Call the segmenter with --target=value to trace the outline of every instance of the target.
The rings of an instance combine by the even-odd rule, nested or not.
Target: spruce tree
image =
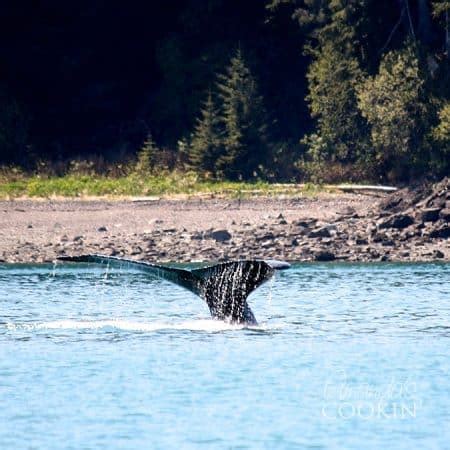
[[[138,153],[137,157],[137,161],[135,167],[135,172],[141,175],[146,175],[150,174],[153,170],[156,164],[156,159],[158,150],[154,141],[151,134],[149,133],[141,149]]]
[[[221,144],[220,117],[219,112],[216,108],[211,91],[210,91],[201,111],[201,116],[198,120],[193,135],[189,151],[189,158],[191,166],[198,171],[215,175],[217,159],[221,149]]]
[[[315,54],[315,59],[309,66],[307,76],[309,87],[308,99],[312,117],[317,119],[317,135],[311,135],[305,140],[314,159],[323,159],[351,163],[364,157],[366,145],[365,135],[365,123],[359,111],[357,103],[356,86],[362,78],[362,73],[357,59],[353,56],[344,53],[339,46],[331,42],[324,42]],[[316,141],[317,136],[320,137],[320,147]],[[320,148],[321,155],[316,154]]]
[[[224,151],[219,157],[217,163],[217,169],[230,179],[249,179],[259,174],[260,168],[266,161],[269,155],[269,147],[267,137],[267,128],[264,108],[262,98],[259,94],[256,81],[245,62],[240,49],[238,49],[230,61],[225,74],[220,77],[218,85],[219,93],[222,104],[222,115],[224,127],[224,136],[223,141]]]
[[[342,163],[353,163],[366,158],[367,147],[366,124],[358,108],[356,88],[363,78],[363,74],[357,54],[357,31],[364,4],[364,0],[338,0],[331,2],[319,0],[307,0],[303,9],[298,12],[301,23],[305,26],[315,26],[311,33],[312,41],[306,50],[314,59],[308,68],[307,75],[309,91],[308,99],[312,117],[317,120],[317,131],[304,139],[304,143],[308,146],[309,153],[314,161],[338,161]]]

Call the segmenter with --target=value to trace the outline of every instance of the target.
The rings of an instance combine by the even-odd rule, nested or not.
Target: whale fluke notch
[[[128,266],[167,280],[187,289],[205,300],[213,318],[233,323],[257,325],[257,322],[247,302],[247,298],[250,293],[273,276],[276,270],[283,270],[290,267],[289,263],[273,260],[246,260],[225,262],[210,266],[189,270],[139,261],[104,255],[89,254],[78,256],[60,256],[57,260],[71,262],[105,264],[123,267]]]

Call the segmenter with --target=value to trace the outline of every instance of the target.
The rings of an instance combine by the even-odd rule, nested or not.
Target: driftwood
[[[360,191],[386,192],[394,192],[398,190],[396,187],[387,186],[371,185],[359,185],[344,184],[340,185],[326,185],[325,187],[328,189],[337,189],[345,192]]]

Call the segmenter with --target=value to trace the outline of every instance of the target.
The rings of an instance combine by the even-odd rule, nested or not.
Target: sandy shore
[[[321,194],[314,198],[259,198],[243,200],[215,199],[129,201],[34,201],[28,200],[0,202],[0,259],[5,262],[52,262],[58,255],[94,253],[123,256],[153,261],[209,261],[246,258],[277,258],[291,261],[336,260],[363,261],[413,261],[450,260],[450,243],[446,235],[430,237],[426,226],[416,223],[400,229],[386,227],[380,224],[386,214],[380,214],[380,202],[386,202],[386,196],[359,194]]]

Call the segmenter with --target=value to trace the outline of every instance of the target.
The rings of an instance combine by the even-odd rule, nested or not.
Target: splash
[[[269,281],[269,287],[267,297],[267,303],[269,307],[271,307],[273,298],[273,288],[276,276],[276,274],[275,272],[273,276]]]
[[[105,281],[106,280],[108,279],[108,276],[110,272],[110,266],[109,262],[107,262],[105,272],[103,277]]]
[[[132,332],[152,332],[166,330],[176,330],[197,331],[214,332],[240,330],[248,327],[242,324],[232,324],[212,319],[198,320],[190,320],[178,323],[170,323],[158,322],[152,323],[133,321],[120,319],[102,320],[79,320],[66,319],[37,323],[26,323],[18,324],[10,323],[6,324],[6,328],[10,331],[58,330],[92,330],[105,331],[112,330]],[[256,329],[261,327],[252,327]]]

